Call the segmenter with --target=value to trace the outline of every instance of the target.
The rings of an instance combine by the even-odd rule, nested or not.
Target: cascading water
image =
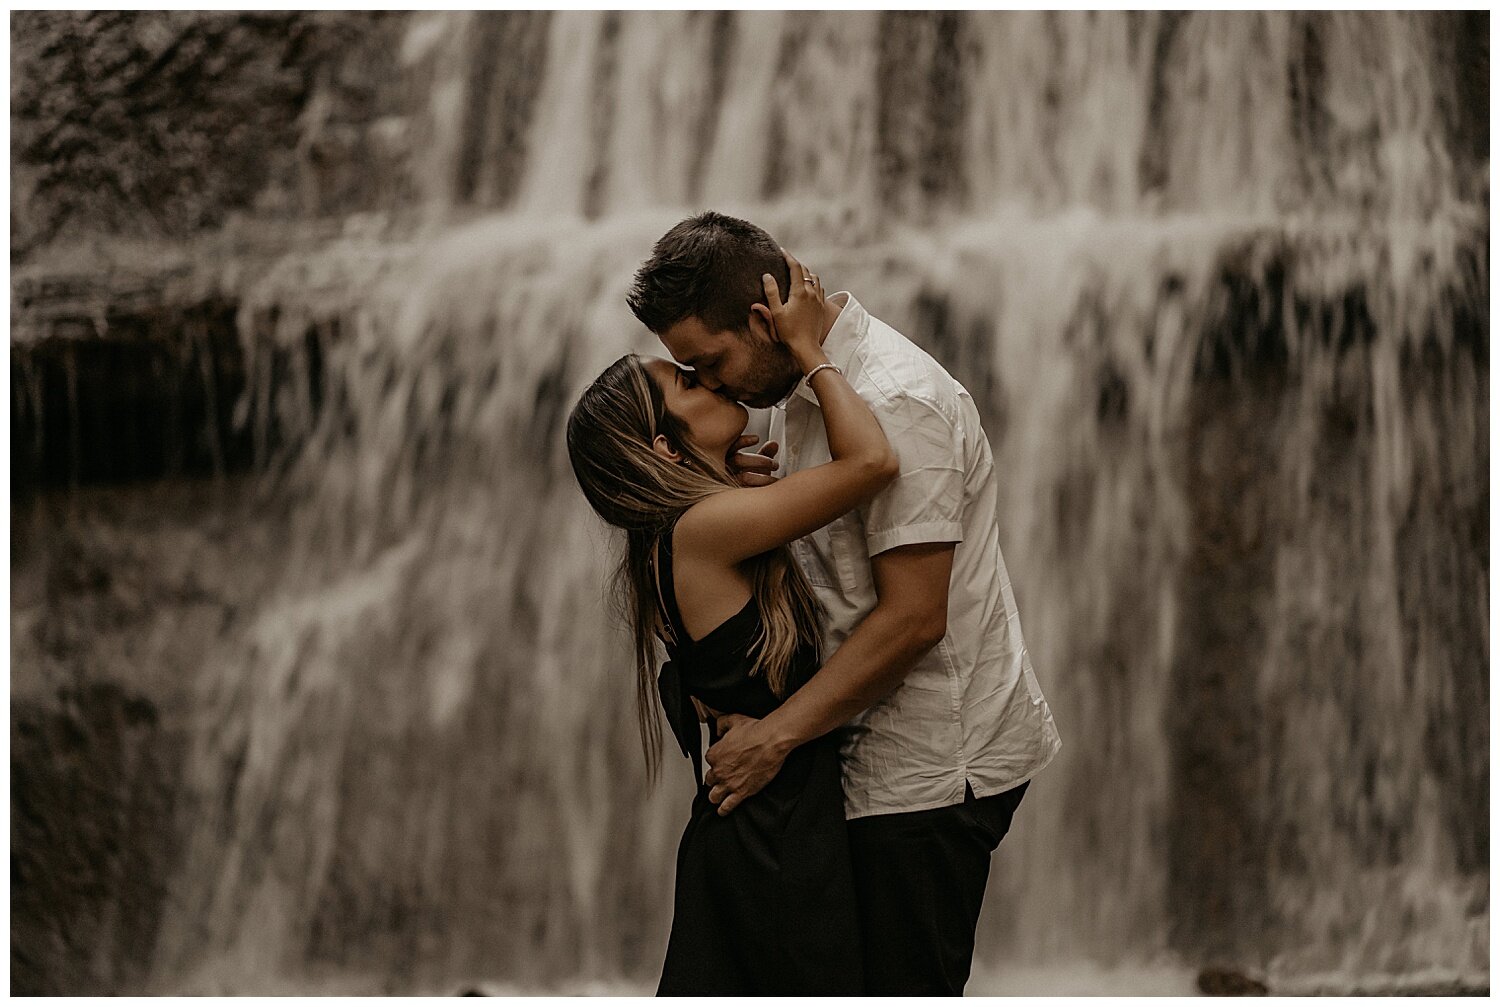
[[[971,991],[1000,988],[1022,970],[1223,962],[1268,974],[1282,991],[1433,977],[1488,983],[1487,111],[1464,71],[1487,57],[1486,20],[1414,14],[606,13],[413,16],[400,58],[415,90],[416,176],[431,223],[418,237],[380,246],[353,238],[284,262],[243,297],[238,320],[251,381],[239,418],[294,435],[262,458],[291,514],[277,553],[244,558],[283,571],[243,629],[204,669],[183,790],[185,839],[152,959],[159,989],[261,992],[327,977],[369,989],[439,990],[477,979],[528,989],[654,980],[668,925],[673,853],[690,791],[686,767],[669,758],[662,786],[648,793],[634,728],[627,647],[605,610],[612,541],[576,492],[561,440],[562,420],[583,385],[623,351],[661,352],[622,300],[633,270],[667,226],[704,205],[747,216],[948,365],[981,404],[1001,475],[1000,528],[1030,647],[1066,746],[1034,786],[995,862]]]

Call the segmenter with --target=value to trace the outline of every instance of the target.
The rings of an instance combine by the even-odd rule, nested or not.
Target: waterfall
[[[246,549],[246,565],[276,572],[275,586],[203,670],[182,790],[183,847],[154,951],[153,981],[160,990],[257,992],[332,987],[434,992],[481,980],[517,989],[647,988],[666,945],[674,851],[691,794],[690,773],[669,753],[661,785],[647,789],[633,718],[629,652],[606,591],[615,542],[584,505],[566,461],[561,422],[582,388],[622,351],[663,352],[623,303],[631,274],[666,228],[704,206],[745,216],[945,363],[979,403],[1000,473],[1000,531],[1028,642],[1065,748],[1036,780],[994,862],[971,992],[1032,968],[1233,965],[1269,975],[1278,990],[1350,988],[1431,975],[1488,981],[1488,109],[1475,60],[1487,60],[1487,18],[1405,13],[703,12],[413,14],[395,63],[411,82],[411,136],[426,225],[396,242],[349,237],[286,258],[241,297],[237,322],[249,379],[235,417],[257,435],[265,496],[288,514],[274,553]]]
[[[1051,213],[1085,204],[1111,215],[1169,211],[1272,218],[1299,212],[1427,217],[1462,192],[1463,161],[1487,160],[1483,110],[1466,103],[1487,101],[1474,56],[1486,47],[1483,23],[1410,14],[1247,13],[1221,16],[1177,13],[662,12],[651,15],[560,11],[501,19],[448,18],[425,26],[407,58],[441,67],[446,86],[432,88],[422,117],[435,141],[426,177],[430,199],[603,217],[646,206],[751,205],[796,200],[880,207],[882,214],[920,220],[943,208],[983,213],[1010,202]]]

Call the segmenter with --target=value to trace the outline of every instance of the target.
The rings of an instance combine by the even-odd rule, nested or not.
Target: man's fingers
[[[773,459],[779,450],[779,442],[769,441],[757,451],[747,450],[748,446],[737,446],[733,456],[736,464],[746,467],[756,467],[763,464],[765,459]]]
[[[731,452],[728,459],[730,469],[739,484],[746,487],[756,487],[769,485],[777,480],[772,475],[777,467],[774,457],[778,449],[776,442],[768,442],[763,452],[757,452],[738,450]]]
[[[757,487],[770,485],[778,480],[772,475],[778,467],[775,457],[779,450],[778,442],[771,441],[766,443],[760,452],[737,450],[730,455],[730,468],[739,484],[745,487]]]
[[[717,727],[721,738],[736,726],[751,719],[739,714],[723,714],[717,718]]]
[[[743,470],[764,471],[772,471],[777,467],[773,458],[762,453],[739,451],[734,457],[734,462],[737,467]]]
[[[740,795],[731,793],[720,802],[713,802],[717,804],[717,813],[721,816],[727,815],[732,811],[741,803],[742,799]]]

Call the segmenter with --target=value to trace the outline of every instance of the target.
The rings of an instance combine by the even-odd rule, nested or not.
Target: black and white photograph
[[[10,11],[9,375],[10,991],[11,996],[1488,996],[1490,987],[1490,16],[1489,11],[745,10]]]

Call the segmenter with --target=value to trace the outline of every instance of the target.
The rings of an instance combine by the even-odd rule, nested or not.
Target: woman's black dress
[[[699,785],[678,851],[672,928],[657,995],[860,994],[864,988],[855,892],[845,823],[837,740],[830,734],[792,750],[777,776],[767,786],[721,817],[702,783],[701,729],[690,696],[718,711],[762,718],[780,704],[761,675],[751,676],[751,645],[760,627],[756,599],[698,641],[690,641],[673,594],[670,529],[658,546],[658,574],[666,617],[676,638],[658,679],[667,718],[684,753],[692,760]],[[792,686],[801,685],[816,669],[816,654],[806,647],[794,659]],[[710,742],[719,740],[711,723]]]

